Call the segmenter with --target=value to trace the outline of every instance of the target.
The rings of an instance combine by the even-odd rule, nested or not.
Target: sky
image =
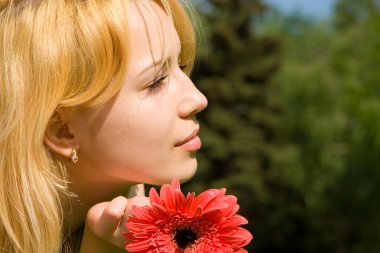
[[[334,5],[337,0],[263,0],[267,3],[273,5],[286,14],[294,12],[298,12],[311,17],[322,18],[328,18],[332,12]]]

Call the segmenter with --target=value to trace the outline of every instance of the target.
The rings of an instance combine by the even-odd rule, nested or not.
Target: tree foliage
[[[248,229],[254,233],[255,239],[247,251],[266,252],[338,252],[345,253],[378,252],[380,248],[380,199],[377,195],[380,190],[380,95],[380,35],[380,7],[377,0],[338,0],[331,22],[315,22],[299,15],[283,16],[277,14],[275,18],[267,20],[264,29],[260,18],[268,16],[268,9],[260,0],[207,0],[200,9],[204,30],[204,42],[200,48],[200,59],[194,74],[194,81],[209,99],[209,108],[200,114],[203,148],[199,155],[199,172],[186,188],[196,192],[211,187],[226,187],[229,192],[238,196],[242,212],[250,222]]]
[[[275,148],[271,142],[276,124],[278,124],[277,116],[279,109],[277,105],[269,99],[270,78],[277,68],[279,44],[275,38],[256,36],[253,24],[255,17],[261,14],[265,9],[265,5],[260,1],[234,1],[210,0],[202,13],[205,43],[200,46],[199,61],[193,77],[194,82],[209,99],[209,108],[200,114],[201,128],[201,136],[203,143],[202,151],[197,155],[199,159],[199,170],[192,182],[191,188],[196,191],[209,187],[227,187],[229,193],[239,196],[242,212],[250,221],[248,228],[255,233],[259,228],[255,221],[260,209],[266,217],[266,210],[256,208],[263,202],[270,202],[271,195],[268,191],[266,183],[263,176],[269,168],[269,162]],[[253,243],[248,249],[252,251]]]

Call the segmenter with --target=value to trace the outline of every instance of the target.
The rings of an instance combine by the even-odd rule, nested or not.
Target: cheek
[[[123,111],[113,111],[108,114],[106,119],[101,122],[94,121],[93,126],[100,126],[92,129],[87,136],[82,150],[84,157],[88,160],[91,167],[95,167],[98,171],[113,177],[118,177],[131,180],[133,176],[141,176],[145,175],[153,177],[155,173],[159,173],[165,165],[167,167],[173,160],[175,137],[174,130],[175,122],[168,112],[164,110],[144,110],[140,108],[133,112]]]
[[[168,137],[170,130],[169,126],[163,122],[156,121],[152,120],[150,121],[140,117],[135,117],[127,119],[121,117],[104,124],[102,128],[97,134],[95,138],[95,146],[103,146],[100,148],[104,149],[104,153],[114,157],[113,159],[118,160],[133,156],[133,154],[141,158],[148,153],[154,155],[153,151],[160,151],[161,148],[165,149],[169,145],[167,137]]]

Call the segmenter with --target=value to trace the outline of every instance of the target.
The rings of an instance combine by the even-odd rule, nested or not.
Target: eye
[[[160,87],[161,89],[165,83],[166,78],[167,80],[168,75],[163,75],[165,76],[162,76],[152,82],[148,87],[148,88],[150,92],[154,92],[159,91]]]

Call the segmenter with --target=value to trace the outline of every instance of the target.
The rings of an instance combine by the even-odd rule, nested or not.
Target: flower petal
[[[183,212],[188,214],[191,213],[191,208],[193,204],[193,202],[195,198],[195,193],[188,193],[188,196],[187,194],[185,205],[183,209]]]
[[[234,235],[221,235],[219,236],[219,240],[224,243],[229,245],[233,245],[235,247],[243,247],[249,243],[253,238],[252,234],[247,230],[239,227],[236,230],[233,234]]]
[[[203,209],[201,205],[198,205],[195,209],[191,214],[192,217],[201,217],[203,214]]]
[[[179,180],[175,178],[176,179],[173,179],[171,183],[171,187],[175,190],[177,190],[181,191],[180,184]]]
[[[206,207],[209,203],[215,199],[219,192],[218,190],[214,189],[209,189],[196,196],[192,204],[192,209],[194,209],[198,207],[200,204],[202,207]]]
[[[170,211],[166,209],[162,206],[154,203],[152,203],[151,208],[152,206],[152,210],[157,218],[162,218],[160,219],[167,217],[169,215]]]
[[[140,207],[135,205],[135,206],[132,207],[132,211],[134,216],[139,219],[150,221],[154,221],[151,214],[151,208],[147,206],[143,207]]]
[[[149,247],[151,240],[149,239],[147,240],[146,240],[130,243],[127,245],[126,245],[125,249],[129,252],[138,253],[142,253],[147,251]]]
[[[222,229],[226,229],[235,228],[248,223],[247,219],[242,216],[238,215],[234,215],[234,216],[227,218],[221,226],[220,228]]]
[[[156,204],[162,205],[162,202],[155,188],[152,187],[149,192],[149,198],[151,203],[158,203]]]
[[[242,247],[248,244],[253,238],[252,234],[247,230],[239,226],[248,222],[244,217],[236,214],[239,209],[237,202],[237,198],[231,195],[225,195],[227,189],[210,189],[203,192],[197,196],[193,193],[189,193],[185,196],[181,191],[178,179],[174,179],[170,185],[166,184],[161,187],[160,194],[153,188],[149,191],[150,206],[138,207],[133,207],[133,215],[129,217],[126,225],[129,231],[123,234],[130,242],[126,245],[127,252],[138,253],[206,253],[210,252],[217,253],[248,253]],[[188,242],[191,247],[184,249],[178,249],[177,242],[176,243],[178,230],[182,233],[197,233],[197,238],[193,241]],[[188,236],[187,240],[192,240],[192,236]]]

